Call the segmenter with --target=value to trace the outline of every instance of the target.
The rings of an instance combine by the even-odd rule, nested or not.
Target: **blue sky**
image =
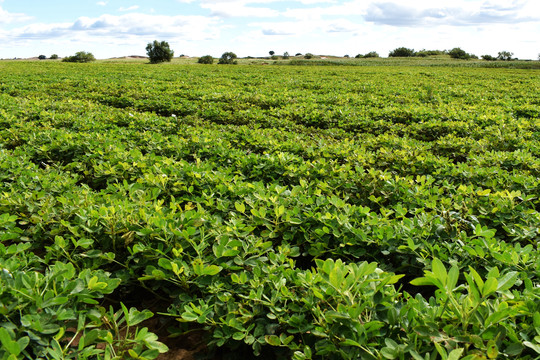
[[[271,49],[280,55],[286,51],[292,54],[309,52],[324,55],[353,55],[375,51],[385,57],[391,49],[403,46],[416,49],[448,49],[459,47],[478,55],[488,54],[495,55],[500,51],[512,51],[517,58],[537,59],[540,49],[540,0],[261,0],[70,0],[0,0],[0,58],[27,57],[56,54],[66,56],[82,50],[92,52],[97,58],[105,58],[132,55],[144,55],[146,44],[154,40],[167,40],[177,55],[201,56],[207,54],[218,56],[227,51],[233,51],[239,56],[266,56]]]

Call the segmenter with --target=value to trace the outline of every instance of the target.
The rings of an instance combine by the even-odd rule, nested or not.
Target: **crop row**
[[[88,358],[124,354],[150,359],[166,349],[148,332],[132,340],[109,340],[111,318],[136,326],[151,313],[127,308],[107,311],[98,300],[113,293],[122,302],[144,290],[167,303],[158,311],[180,321],[173,332],[180,333],[204,329],[208,344],[273,357],[346,359],[365,358],[494,358],[498,356],[533,358],[540,352],[540,327],[538,277],[540,137],[539,97],[529,90],[540,85],[528,72],[408,68],[359,69],[325,68],[254,69],[245,67],[204,70],[198,67],[166,67],[141,71],[141,65],[91,65],[83,69],[53,63],[45,74],[29,63],[24,70],[16,69],[0,83],[0,263],[3,270],[0,309],[7,330],[0,335],[7,349],[0,356]],[[52,289],[45,305],[28,290],[40,288]],[[72,341],[79,334],[88,337],[87,343],[74,349]],[[28,318],[35,309],[44,309],[46,315]],[[28,304],[20,312],[7,304]],[[109,344],[104,356],[98,343]]]

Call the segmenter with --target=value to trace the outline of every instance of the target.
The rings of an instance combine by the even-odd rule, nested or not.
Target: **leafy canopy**
[[[148,43],[146,47],[146,51],[151,63],[154,64],[164,62],[170,62],[174,55],[174,51],[170,49],[168,42],[164,41],[160,42],[156,40],[152,43]]]
[[[93,54],[89,52],[82,51],[78,51],[74,56],[68,56],[61,61],[65,62],[69,62],[84,63],[91,62],[96,60]]]
[[[236,58],[237,60],[237,56],[235,53],[231,52],[224,52],[218,62],[218,64],[237,64]]]

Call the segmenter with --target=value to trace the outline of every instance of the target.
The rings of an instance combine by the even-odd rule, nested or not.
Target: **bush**
[[[302,53],[296,53],[295,57],[296,56],[302,56]]]
[[[493,61],[497,60],[497,58],[493,56],[489,55],[483,55],[480,57],[484,60],[489,61]]]
[[[153,64],[160,63],[165,61],[170,62],[174,55],[174,51],[170,49],[169,44],[165,41],[158,42],[156,39],[153,43],[148,43],[146,47],[146,51],[151,63]]]
[[[61,61],[65,62],[69,62],[84,63],[91,62],[96,60],[93,54],[88,52],[80,51],[81,52],[77,52],[74,56],[68,56]]]
[[[389,53],[389,57],[411,57],[415,55],[415,53],[413,49],[405,48],[406,47],[401,47],[395,49]]]
[[[38,58],[40,60],[44,60],[48,58],[44,55],[39,55]]]
[[[358,54],[354,57],[357,58],[363,58],[363,55],[362,54]]]
[[[469,54],[460,48],[458,47],[459,48],[454,48],[447,53],[453,58],[458,59],[468,60],[471,59],[471,54]]]
[[[214,60],[214,58],[210,55],[206,55],[204,56],[203,56],[198,59],[198,63],[203,64],[213,64]]]
[[[60,57],[56,54],[52,54],[50,57],[50,59],[55,60],[59,58]]]
[[[502,51],[498,53],[498,55],[497,59],[501,60],[508,61],[512,60],[513,53],[508,51]]]
[[[439,55],[443,55],[447,54],[447,52],[442,50],[427,50],[423,49],[415,53],[415,56],[420,57],[434,56]]]
[[[284,52],[283,57],[283,59],[289,59],[289,55],[290,56],[288,52]]]
[[[224,52],[218,62],[218,64],[237,64],[236,58],[237,60],[237,56],[235,53],[231,52]]]
[[[368,53],[363,56],[363,58],[378,58],[379,56],[378,52],[372,51]]]
[[[311,59],[313,58],[313,54],[309,53],[306,53],[304,56],[305,59]]]

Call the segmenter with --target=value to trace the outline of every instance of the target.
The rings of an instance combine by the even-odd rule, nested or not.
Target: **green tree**
[[[500,51],[502,52],[498,52],[498,56],[497,59],[501,60],[505,60],[507,61],[512,60],[513,53],[508,51]]]
[[[148,43],[146,47],[146,51],[151,63],[154,64],[164,62],[170,62],[174,55],[174,51],[170,49],[168,42],[164,41],[160,42],[156,40],[152,43]]]
[[[311,53],[306,53],[304,56],[305,59],[312,59],[314,55]]]
[[[406,47],[401,47],[395,49],[389,53],[389,57],[411,57],[415,55],[414,49],[404,48]]]
[[[489,55],[483,55],[480,57],[484,60],[489,61],[493,61],[497,60],[497,58],[493,56]]]
[[[203,56],[198,59],[198,63],[203,64],[213,64],[214,60],[214,58],[210,55],[206,55],[204,56]]]
[[[39,55],[38,58],[40,60],[44,60],[48,58],[44,55]]]
[[[218,64],[237,64],[236,58],[237,60],[237,56],[235,53],[231,52],[224,52],[218,62]]]
[[[55,60],[59,58],[60,57],[56,54],[52,54],[50,57],[50,59]]]
[[[378,58],[379,56],[380,55],[376,52],[374,51],[370,51],[372,52],[369,52],[362,57],[365,58]]]
[[[284,52],[283,57],[283,59],[289,59],[290,56],[288,52]]]
[[[453,58],[458,59],[468,60],[471,59],[471,54],[469,54],[465,51],[462,49],[458,47],[459,48],[454,48],[447,53]]]
[[[276,53],[273,51],[269,51],[269,55],[272,56]]]
[[[79,51],[81,52],[77,52],[74,56],[70,56],[66,57],[61,61],[65,62],[69,62],[84,63],[91,62],[96,60],[93,54],[89,52]]]

